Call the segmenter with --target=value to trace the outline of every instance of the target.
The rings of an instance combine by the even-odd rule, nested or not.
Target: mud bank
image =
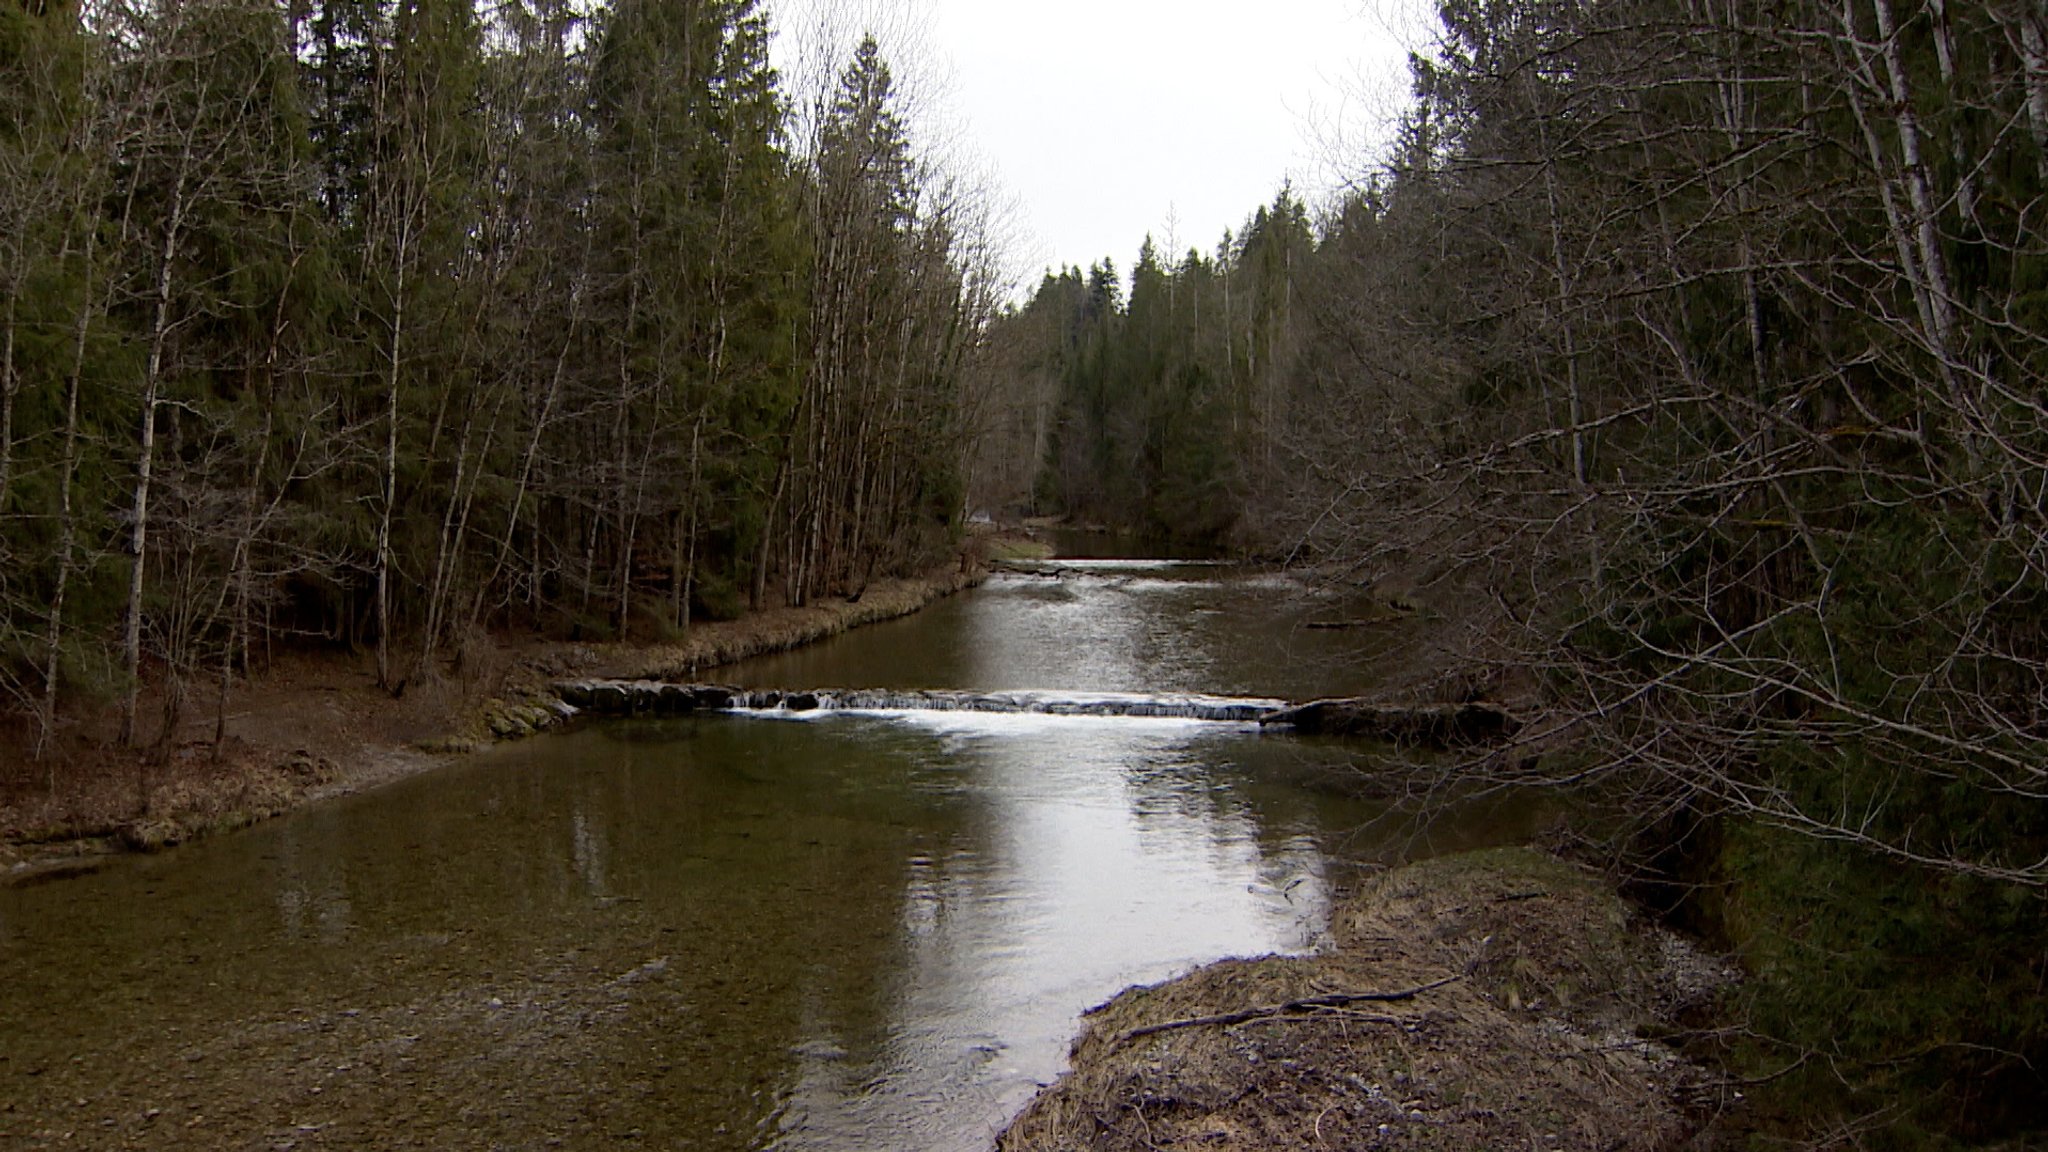
[[[569,716],[549,686],[564,676],[643,678],[693,673],[756,655],[785,651],[863,626],[907,615],[984,580],[985,566],[969,562],[916,577],[874,582],[857,598],[766,610],[731,621],[700,624],[674,644],[569,644],[498,635],[470,645],[454,668],[414,679],[398,698],[379,689],[364,657],[286,653],[258,680],[237,686],[224,708],[196,708],[170,740],[147,752],[120,749],[102,732],[80,731],[46,763],[16,765],[0,786],[0,885],[32,882],[87,871],[114,852],[158,849],[257,822],[436,767],[450,758],[555,727]]]
[[[1118,1152],[1184,1147],[1247,1152],[1284,1149],[1668,1149],[1682,1146],[1704,1123],[1713,1080],[1660,1040],[1731,982],[1733,972],[1676,936],[1640,922],[1601,879],[1532,849],[1507,849],[1434,860],[1388,872],[1366,883],[1333,917],[1331,946],[1318,956],[1221,962],[1162,985],[1129,990],[1089,1014],[1073,1053],[1073,1071],[1039,1095],[1000,1137],[1000,1152],[1090,1149]]]

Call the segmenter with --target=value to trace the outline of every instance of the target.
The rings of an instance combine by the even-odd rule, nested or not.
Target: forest
[[[1758,1147],[2021,1147],[2048,1128],[2048,23],[2035,0],[1443,0],[1394,143],[1325,202],[1284,188],[1215,246],[1056,270],[1009,305],[981,201],[917,151],[887,60],[869,38],[813,79],[778,76],[755,0],[510,0],[484,9],[464,0],[5,0],[0,21],[0,698],[32,752],[93,712],[118,712],[123,743],[145,745],[220,698],[276,645],[361,651],[387,691],[439,673],[491,628],[590,638],[656,637],[768,603],[800,604],[947,557],[967,514],[1040,515],[1234,549],[1426,612],[1428,640],[1399,656],[1416,696],[1537,698],[1544,719],[1516,752],[1410,780],[1417,792],[1528,789],[1571,797],[1579,840],[1658,912],[1735,952],[1749,976],[1726,1021],[1693,1037],[1744,1084]]]
[[[963,497],[962,402],[997,295],[976,205],[915,151],[889,66],[870,37],[803,92],[770,67],[767,22],[751,0],[633,0],[594,9],[553,0],[486,6],[443,0],[93,4],[13,0],[0,10],[0,694],[40,750],[74,713],[116,706],[127,745],[167,740],[184,714],[217,701],[275,645],[373,650],[378,684],[394,692],[443,668],[479,630],[513,625],[584,638],[664,635],[759,604],[850,593],[947,550]],[[137,715],[143,683],[161,684],[162,715]]]
[[[1413,96],[1387,160],[1315,211],[1287,189],[1212,251],[1142,249],[1125,285],[1112,261],[1051,274],[992,334],[1008,386],[985,445],[990,502],[1229,542],[1430,611],[1429,645],[1400,655],[1419,696],[1537,695],[1549,717],[1523,751],[1412,786],[1554,789],[1591,814],[1581,831],[1651,905],[1737,952],[1751,976],[1738,1013],[1704,1039],[1749,1086],[1749,1119],[1771,1139],[1827,1147],[2033,1146],[2048,1119],[2048,320],[2048,15],[2031,0],[1639,0],[1443,0],[1435,43],[1412,57]]]

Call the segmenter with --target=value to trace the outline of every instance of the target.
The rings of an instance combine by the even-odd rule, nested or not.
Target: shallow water
[[[1081,1011],[1121,989],[1221,957],[1312,948],[1343,859],[1411,850],[1373,821],[1378,809],[1321,786],[1352,750],[1230,724],[1177,720],[903,711],[604,723],[486,753],[444,770],[159,857],[120,860],[100,874],[0,895],[0,1147],[603,1147],[981,1150],[1035,1088],[1058,1074]],[[1210,566],[1073,565],[1053,576],[1005,576],[914,618],[729,671],[747,685],[1317,695],[1351,686],[1330,639],[1298,628],[1316,607],[1279,582]],[[1512,836],[1515,813],[1490,812],[1432,829],[1432,850]]]

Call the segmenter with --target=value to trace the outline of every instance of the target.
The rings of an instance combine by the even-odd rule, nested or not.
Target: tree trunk
[[[7,296],[4,337],[0,337],[0,517],[5,517],[13,470],[14,426],[15,403],[18,389],[18,375],[16,365],[16,347],[18,292],[9,292]],[[13,283],[21,283],[18,275]]]
[[[229,617],[229,635],[221,653],[212,755],[218,760],[224,743],[228,705],[232,687],[237,650],[248,645],[250,605],[253,593],[252,573],[254,542],[259,531],[258,494],[266,467],[273,426],[271,407],[267,404],[256,457],[243,499],[242,522],[230,568],[233,604]]]
[[[376,658],[378,687],[388,692],[395,690],[391,675],[390,649],[393,567],[391,536],[396,500],[403,342],[406,318],[406,275],[411,223],[408,212],[399,221],[386,380],[386,437],[381,464],[381,503],[376,546],[375,610],[377,621],[377,643]]]
[[[756,550],[749,606],[756,612],[764,608],[771,551],[776,538],[775,521],[786,492],[791,468],[790,455],[786,447],[778,466],[777,477],[764,518],[762,534]]]
[[[78,470],[79,416],[80,393],[93,309],[91,291],[97,245],[97,231],[88,230],[85,254],[85,292],[74,329],[72,365],[66,381],[66,409],[59,479],[59,537],[54,581],[47,623],[42,713],[35,752],[38,758],[45,757],[55,725],[61,675],[64,612],[76,543],[77,526],[74,508],[74,489]],[[53,793],[55,788],[54,763],[52,759],[48,783]]]
[[[541,446],[552,420],[578,330],[584,289],[584,277],[581,270],[571,288],[568,325],[527,439],[497,559],[490,576],[481,582],[471,615],[473,623],[481,618],[483,599],[511,563],[525,504],[529,494]],[[536,559],[529,582],[529,604],[538,600],[538,563]],[[587,265],[589,253],[586,246],[583,256]]]
[[[678,628],[686,632],[690,625],[691,599],[696,557],[696,534],[698,529],[701,437],[704,420],[701,415],[693,426],[691,448],[688,504],[678,515],[679,527],[676,551],[676,565],[672,577],[672,618]]]
[[[155,290],[151,342],[145,368],[139,453],[131,501],[129,546],[131,561],[122,650],[123,668],[126,680],[121,716],[121,743],[134,748],[140,681],[141,631],[149,533],[149,514],[157,433],[157,417],[165,352],[171,326],[170,313],[175,261],[178,255],[186,202],[186,182],[182,170],[174,186],[169,216],[166,223]]]
[[[1950,158],[1956,174],[1956,201],[1959,214],[1973,231],[1979,228],[1978,189],[1970,143],[1965,132],[1957,130],[1968,112],[1958,108],[1949,131]],[[1926,0],[1936,46],[1938,66],[1943,87],[1953,91],[1957,84],[1957,48],[1947,0]]]
[[[1926,277],[1935,350],[1944,370],[1950,365],[1955,336],[1955,302],[1938,227],[1938,218],[1930,175],[1923,156],[1920,130],[1899,42],[1890,0],[1871,0],[1883,47],[1904,176],[1914,215],[1914,233],[1919,247],[1920,265]]]
[[[2036,7],[2028,4],[2015,16],[1996,15],[2015,41],[2022,64],[2022,84],[2025,95],[2028,123],[2034,147],[2038,175],[2044,183],[2048,183],[2048,31],[2044,31],[2044,23],[2048,23]]]
[[[433,668],[440,636],[445,629],[467,538],[467,527],[477,491],[489,462],[503,396],[501,392],[487,420],[484,438],[472,468],[469,446],[474,434],[474,412],[466,406],[458,446],[457,473],[444,517],[436,554],[435,571],[428,598],[426,630],[420,660],[422,672]]]

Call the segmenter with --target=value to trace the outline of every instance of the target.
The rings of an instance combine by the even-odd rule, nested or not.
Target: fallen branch
[[[1496,744],[1514,738],[1525,722],[1502,704],[1490,702],[1411,704],[1382,702],[1364,698],[1317,700],[1272,712],[1259,720],[1262,725],[1291,728],[1303,734],[1364,737],[1412,746],[1443,748]]]
[[[1384,1003],[1405,1001],[1462,979],[1462,974],[1455,974],[1422,985],[1390,992],[1332,993],[1298,999],[1279,1004],[1259,1006],[1226,1013],[1179,1019],[1132,1029],[1119,1037],[1110,1047],[1116,1047],[1137,1038],[1187,1028],[1206,1026],[1230,1026],[1276,1017],[1339,1008],[1358,1003]]]

